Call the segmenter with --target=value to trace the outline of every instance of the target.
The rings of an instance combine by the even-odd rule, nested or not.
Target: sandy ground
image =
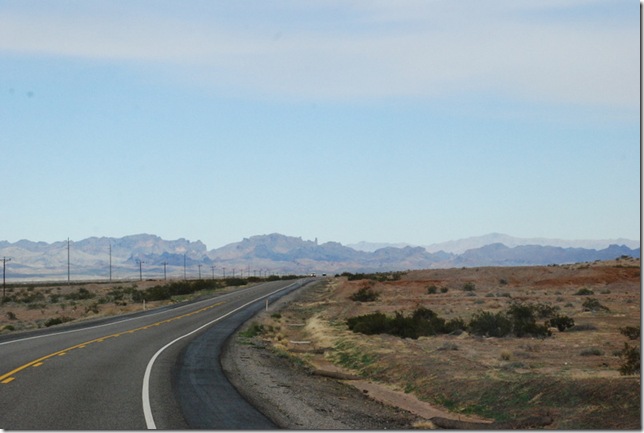
[[[232,379],[242,391],[280,425],[286,428],[425,428],[434,426],[427,420],[436,417],[485,422],[517,422],[533,417],[552,417],[551,429],[574,429],[585,428],[628,429],[641,427],[640,376],[621,376],[618,370],[622,362],[618,354],[625,344],[638,345],[621,334],[622,327],[640,325],[640,277],[639,260],[618,261],[560,266],[497,268],[470,268],[408,272],[400,281],[380,282],[361,280],[331,279],[326,286],[310,287],[291,296],[250,321],[249,326],[262,326],[262,331],[252,339],[243,332],[232,339],[228,353]],[[549,338],[490,338],[463,334],[403,339],[390,335],[367,335],[353,333],[346,328],[346,318],[376,311],[392,314],[399,310],[406,314],[422,304],[448,319],[460,317],[468,321],[477,311],[501,312],[514,302],[548,304],[575,320],[575,329],[564,332],[554,331]],[[349,296],[365,285],[381,294],[376,302],[353,302]],[[583,303],[592,296],[608,308],[604,311],[584,311]],[[468,281],[476,284],[475,292],[466,292],[462,288]],[[580,295],[581,290],[593,291],[591,296]],[[438,288],[433,294],[427,292],[432,285]],[[472,418],[474,413],[491,418]]]
[[[285,354],[274,350],[270,344],[259,336],[249,339],[243,338],[238,331],[229,341],[221,361],[227,375],[240,393],[283,429],[404,429],[433,427],[429,419],[436,416],[466,421],[490,421],[477,417],[465,417],[449,413],[417,399],[411,395],[374,382],[358,378],[349,371],[338,367],[329,362],[318,362],[314,367],[306,366]],[[301,297],[302,293],[298,292],[284,298],[270,308],[269,312],[262,312],[239,330],[246,330],[250,325],[282,310],[285,306]],[[327,376],[348,377],[348,381]]]

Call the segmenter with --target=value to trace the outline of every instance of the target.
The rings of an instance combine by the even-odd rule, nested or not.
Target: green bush
[[[430,294],[436,294],[438,290],[438,289],[435,285],[431,285],[427,287],[427,293]]]
[[[600,303],[597,299],[593,298],[588,298],[583,302],[582,307],[584,311],[598,312],[599,311],[609,311],[609,309]]]
[[[504,313],[493,313],[485,311],[483,311],[474,314],[468,326],[468,332],[475,335],[491,337],[503,337],[511,333],[512,329],[512,323]]]
[[[624,335],[630,339],[631,340],[636,340],[640,338],[640,328],[639,326],[635,327],[627,326],[628,327],[620,328],[620,333]]]
[[[93,293],[82,287],[80,288],[79,288],[77,292],[75,292],[65,295],[65,299],[70,300],[85,300],[94,298],[96,295]]]
[[[73,319],[66,316],[63,316],[55,318],[51,318],[45,321],[44,324],[45,327],[48,327],[68,322],[73,320]]]
[[[371,302],[376,301],[379,297],[379,293],[375,292],[375,291],[368,287],[363,287],[349,297],[351,300],[359,302]]]
[[[541,337],[552,335],[548,329],[548,322],[542,325],[537,324],[536,320],[538,315],[539,307],[531,304],[524,304],[514,303],[504,312],[493,313],[489,312],[479,312],[474,315],[470,321],[467,331],[475,335],[493,337],[504,337],[512,334],[519,338],[528,336]]]
[[[252,338],[262,334],[266,331],[265,330],[264,325],[253,322],[247,329],[241,332],[240,333],[241,336],[247,338]]]
[[[640,349],[637,347],[632,347],[625,343],[624,348],[619,355],[622,360],[622,364],[619,368],[620,375],[630,375],[641,374],[640,365]]]
[[[348,318],[347,323],[349,329],[356,333],[360,333],[368,335],[387,333],[389,333],[390,326],[389,323],[390,319],[384,314],[379,312]]]
[[[601,349],[597,348],[586,348],[588,349],[584,349],[580,352],[580,356],[602,356],[605,354],[604,353]]]
[[[382,282],[387,281],[398,281],[406,272],[399,271],[395,272],[371,273],[356,273],[344,272],[338,276],[346,277],[350,281],[361,280],[365,279]]]
[[[471,292],[475,290],[476,288],[475,284],[471,282],[468,282],[463,285],[462,289],[465,291]]]
[[[537,307],[529,304],[522,304],[514,303],[508,309],[507,313],[512,322],[512,331],[517,337],[532,336],[546,336],[550,334],[546,325],[539,325],[536,323]]]
[[[556,316],[550,319],[546,322],[548,326],[555,327],[561,332],[565,331],[566,329],[571,328],[575,326],[574,320],[567,316],[560,315],[556,315]]]
[[[557,306],[552,306],[548,303],[539,303],[534,306],[536,313],[539,318],[547,318],[556,317],[558,312],[561,309]]]
[[[411,315],[405,316],[400,312],[396,312],[393,317],[387,317],[384,313],[378,312],[354,317],[347,319],[347,324],[350,330],[354,332],[370,335],[375,334],[388,334],[397,336],[403,338],[409,338],[416,339],[422,336],[429,336],[448,333],[465,328],[464,322],[460,319],[454,319],[446,323],[445,320],[429,309],[421,306],[416,309]]]
[[[584,296],[590,295],[592,295],[595,293],[591,290],[586,288],[582,288],[573,295],[577,295]]]

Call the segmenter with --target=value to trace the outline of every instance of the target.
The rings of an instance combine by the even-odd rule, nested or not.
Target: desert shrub
[[[224,280],[226,286],[241,286],[246,284],[248,282],[244,279],[240,278],[227,278]]]
[[[470,322],[467,329],[471,334],[490,337],[502,337],[508,335],[512,330],[512,323],[504,313],[493,313],[485,311],[481,311],[480,313],[475,313]]]
[[[436,294],[438,290],[438,289],[435,285],[431,285],[427,287],[427,293],[430,294]]]
[[[88,290],[82,287],[75,292],[65,295],[65,299],[70,300],[85,300],[94,298],[96,295]]]
[[[561,332],[565,331],[566,329],[571,328],[575,326],[574,320],[568,316],[562,315],[557,315],[546,322],[550,327],[555,327]]]
[[[604,311],[609,311],[609,309],[605,306],[600,303],[597,299],[593,298],[589,298],[584,301],[582,305],[583,311],[589,311],[593,312]]]
[[[170,299],[171,296],[169,286],[154,286],[145,290],[143,298],[148,301],[154,301]]]
[[[144,293],[141,291],[137,289],[132,289],[130,295],[133,302],[142,302],[144,299]]]
[[[386,315],[380,312],[376,312],[370,314],[349,318],[347,322],[349,329],[354,332],[369,335],[375,334],[388,333],[390,328],[389,324],[389,320]]]
[[[548,303],[539,303],[534,306],[536,313],[539,318],[548,318],[555,317],[560,309],[558,306],[553,306]]]
[[[628,327],[620,328],[620,333],[625,336],[629,338],[631,340],[636,340],[640,338],[640,328],[639,326],[635,327],[627,326]]]
[[[476,288],[475,284],[472,282],[468,282],[463,285],[462,289],[465,291],[471,292],[475,290]]]
[[[573,295],[578,295],[583,296],[592,295],[595,293],[591,290],[586,288],[583,288],[579,290]]]
[[[376,301],[379,297],[379,293],[375,292],[375,291],[368,287],[363,287],[355,293],[350,296],[350,299],[357,302],[371,302]]]
[[[624,343],[624,348],[619,355],[622,360],[622,363],[619,368],[620,375],[633,375],[641,373],[640,366],[640,349],[636,347],[629,346],[628,343]]]
[[[441,318],[434,312],[430,309],[423,307],[418,307],[413,313],[411,317],[411,325],[416,331],[415,336],[426,336],[447,333],[445,319]]]
[[[55,318],[51,318],[45,321],[44,324],[45,327],[48,327],[68,322],[73,320],[73,319],[66,316],[63,316]]]
[[[480,312],[475,314],[472,318],[468,326],[468,331],[475,335],[494,337],[504,337],[513,334],[517,337],[523,337],[528,336],[541,337],[550,336],[551,334],[546,323],[542,325],[536,322],[538,308],[531,304],[526,304],[514,303],[504,312],[493,313],[489,312]]]
[[[26,292],[22,291],[14,296],[13,301],[27,304],[31,304],[45,301],[46,299],[45,295],[38,291],[33,291],[33,288],[32,288]]]
[[[447,287],[443,287],[440,289],[441,293],[447,293],[449,289]]]
[[[382,282],[387,281],[398,281],[406,272],[399,271],[395,272],[391,272],[371,273],[356,273],[344,272],[339,276],[347,277],[348,281],[352,281],[365,279]]]
[[[422,336],[429,336],[454,332],[465,328],[464,322],[460,319],[453,319],[447,322],[430,309],[420,306],[412,314],[407,316],[400,312],[396,312],[393,317],[389,317],[382,313],[378,312],[350,318],[347,321],[348,328],[354,332],[370,335],[373,334],[388,334],[397,336],[403,338],[409,338],[416,339]]]
[[[94,312],[92,313],[97,314],[99,313],[99,309],[98,304],[99,303],[95,302],[94,303],[90,305],[85,308],[85,313]]]
[[[252,338],[262,334],[266,331],[263,325],[256,322],[253,322],[247,329],[241,332],[240,333],[241,336],[247,338]]]
[[[7,319],[12,320],[16,320],[17,318],[16,314],[10,311],[9,310],[6,314]]]
[[[588,349],[584,349],[580,352],[580,356],[603,356],[604,352],[600,349],[596,348],[586,348]]]
[[[529,304],[522,304],[514,303],[509,308],[507,312],[512,321],[512,332],[518,337],[523,337],[528,335],[535,336],[546,336],[550,334],[546,325],[539,325],[536,323],[537,307]]]
[[[463,319],[459,318],[455,318],[450,320],[445,323],[445,327],[444,329],[445,333],[459,333],[459,334],[467,329],[467,326]]]

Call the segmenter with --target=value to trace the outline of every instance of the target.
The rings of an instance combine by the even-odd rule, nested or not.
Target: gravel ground
[[[290,429],[361,429],[365,430],[388,429],[409,429],[418,418],[409,412],[380,403],[371,399],[363,392],[340,381],[311,374],[307,369],[274,352],[258,338],[253,339],[252,344],[242,343],[236,333],[229,340],[222,354],[221,362],[225,372],[229,379],[241,394],[281,428]],[[284,298],[272,306],[271,311],[275,311],[297,296],[297,292]]]

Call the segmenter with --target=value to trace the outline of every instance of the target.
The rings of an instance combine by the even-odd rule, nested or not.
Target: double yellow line
[[[131,334],[136,332],[165,324],[194,315],[198,314],[223,304],[225,302],[219,302],[204,308],[157,322],[130,330],[101,337],[75,345],[47,355],[25,364],[11,371],[0,376],[0,384],[7,384],[15,380],[15,375],[20,372],[30,367],[39,367],[47,360],[56,357],[65,355],[72,350],[84,348],[90,344],[103,342],[108,339],[118,337],[125,334]]]

